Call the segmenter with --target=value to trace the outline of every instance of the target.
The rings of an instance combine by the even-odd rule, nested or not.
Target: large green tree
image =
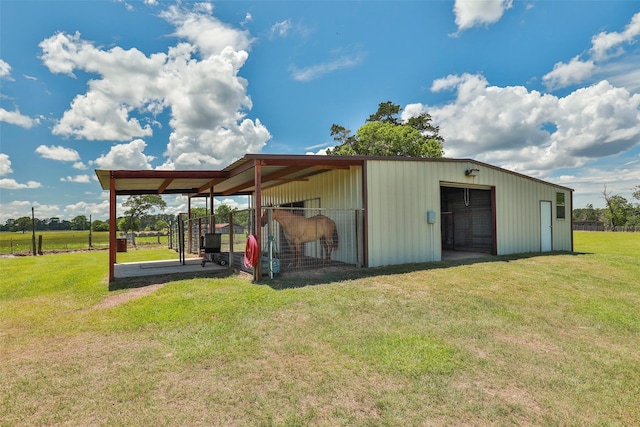
[[[607,209],[605,213],[605,217],[607,221],[612,228],[614,227],[627,225],[628,216],[633,213],[633,206],[622,196],[618,195],[614,195],[607,191],[606,186],[605,186],[602,194],[605,199]]]
[[[131,229],[133,229],[140,218],[156,208],[163,210],[166,208],[166,202],[158,195],[132,195],[122,205],[129,209],[125,210],[126,219],[126,223],[124,226],[124,231],[126,232]]]
[[[632,190],[632,197],[640,202],[640,185],[636,185]]]
[[[573,214],[573,220],[578,221],[595,221],[599,220],[599,212],[594,208],[593,204],[587,204],[585,208],[580,208],[574,209]]]
[[[229,213],[230,213],[236,209],[232,209],[230,206],[223,204],[221,205],[220,205],[215,209],[215,213],[216,221],[220,223],[225,223],[228,221],[229,217]]]
[[[330,131],[331,135],[338,144],[332,149],[327,150],[328,155],[360,155],[383,156],[424,157],[438,158],[443,156],[443,147],[444,139],[439,133],[439,128],[432,125],[432,117],[425,113],[410,118],[404,122],[400,119],[401,107],[388,101],[379,104],[378,110],[367,119],[366,123],[357,130],[356,135],[352,135],[351,131],[340,125],[333,124]]]
[[[93,231],[99,232],[100,231],[109,231],[109,223],[105,221],[99,220],[94,220],[92,225],[93,229]]]
[[[74,230],[85,230],[89,228],[89,222],[86,216],[84,215],[78,215],[71,220],[71,229]]]
[[[20,231],[24,233],[28,230],[32,230],[32,219],[29,217],[25,216],[19,218],[12,222],[11,227],[11,231]]]

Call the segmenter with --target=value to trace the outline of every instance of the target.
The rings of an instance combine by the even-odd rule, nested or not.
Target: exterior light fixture
[[[465,170],[465,175],[467,176],[474,177],[478,175],[479,171],[479,169],[475,169],[469,169]]]

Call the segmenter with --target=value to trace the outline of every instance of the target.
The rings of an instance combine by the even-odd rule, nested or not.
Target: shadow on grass
[[[531,258],[562,255],[580,256],[588,254],[583,252],[556,251],[545,253],[530,253],[495,256],[491,255],[473,258],[464,258],[445,261],[407,264],[368,268],[344,267],[329,267],[311,271],[285,273],[273,279],[265,279],[258,284],[269,286],[276,290],[280,290],[327,284],[344,281],[381,276],[410,273],[420,271],[424,271],[485,263],[508,262]]]
[[[198,278],[224,278],[236,274],[233,270],[229,269],[223,269],[225,270],[213,271],[210,270],[201,272],[177,273],[144,276],[125,278],[116,279],[109,284],[109,291],[128,289],[140,288],[152,285],[163,284],[183,280],[188,280]]]
[[[273,279],[264,278],[257,285],[268,286],[275,290],[293,289],[309,286],[323,285],[338,282],[388,275],[403,274],[420,271],[424,271],[485,263],[508,262],[524,259],[549,256],[566,255],[576,256],[590,254],[585,252],[558,252],[517,254],[497,256],[488,255],[483,257],[467,258],[436,262],[417,263],[368,268],[358,268],[351,266],[328,267],[311,270],[292,272],[286,272]],[[163,274],[117,279],[109,284],[109,291],[140,288],[148,286],[198,278],[224,278],[240,274],[248,274],[239,270],[225,269],[226,270],[215,271]]]

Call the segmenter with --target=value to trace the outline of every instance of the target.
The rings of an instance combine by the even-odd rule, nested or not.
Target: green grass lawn
[[[108,254],[104,251],[0,259],[0,425],[330,425],[640,425],[640,233],[576,232],[574,254],[504,257],[334,272],[326,276],[289,277],[254,285],[248,276],[169,279],[163,276],[131,283],[131,288],[111,292],[106,281]],[[164,249],[117,254],[120,262],[166,256]]]

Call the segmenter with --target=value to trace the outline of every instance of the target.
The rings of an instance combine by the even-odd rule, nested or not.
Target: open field
[[[576,232],[574,254],[490,258],[329,273],[255,284],[245,275],[205,278],[157,278],[118,283],[119,290],[110,292],[107,283],[107,251],[0,259],[0,425],[112,425],[515,425],[640,425],[640,233]],[[118,254],[118,261],[166,257],[170,250],[158,249]]]
[[[63,251],[84,250],[89,248],[89,231],[82,231],[75,230],[71,231],[40,231],[36,232],[36,247],[38,243],[39,236],[42,236],[43,243],[42,248],[44,252],[51,251]],[[32,253],[32,233],[0,232],[0,254],[28,254]],[[137,236],[136,241],[137,245],[144,246],[164,245],[166,247],[168,243],[168,236]],[[109,237],[108,232],[93,232],[91,239],[93,249],[107,249],[109,244]]]

